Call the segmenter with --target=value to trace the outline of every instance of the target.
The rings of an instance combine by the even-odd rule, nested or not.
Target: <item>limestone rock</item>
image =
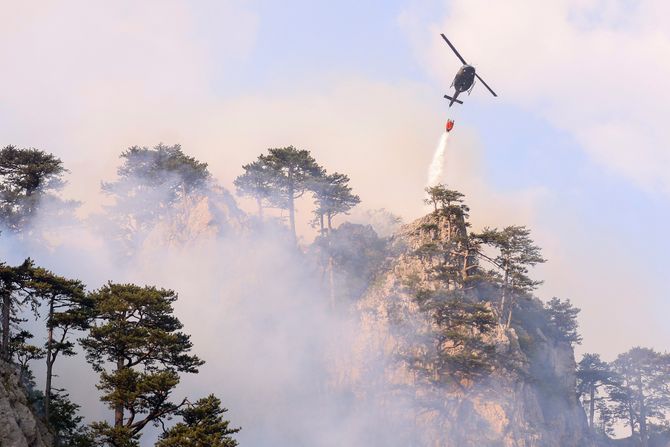
[[[53,447],[53,438],[46,426],[32,411],[25,392],[19,384],[19,378],[15,367],[0,360],[0,447]]]
[[[540,333],[533,335],[532,349],[522,349],[523,342],[513,328],[498,328],[485,336],[487,342],[495,345],[497,351],[512,367],[498,368],[487,378],[475,383],[462,384],[436,383],[421,379],[402,357],[426,348],[432,321],[420,308],[410,290],[434,290],[457,287],[432,273],[438,264],[460,272],[468,254],[453,258],[448,252],[462,252],[467,229],[462,218],[434,213],[402,228],[393,241],[396,247],[394,258],[357,305],[360,316],[360,328],[356,343],[354,357],[347,373],[340,374],[342,388],[353,388],[358,398],[384,402],[397,427],[402,425],[415,432],[406,440],[394,440],[386,445],[398,445],[472,447],[591,447],[585,415],[576,397],[574,352],[568,343],[553,340]],[[370,382],[381,384],[374,396],[367,389]],[[427,249],[435,255],[423,256],[416,254]]]

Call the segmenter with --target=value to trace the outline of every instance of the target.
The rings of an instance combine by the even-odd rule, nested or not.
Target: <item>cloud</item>
[[[670,11],[670,7],[663,1],[632,2],[624,1],[587,1],[561,0],[549,2],[518,0],[499,2],[454,0],[448,3],[445,17],[429,26],[413,20],[410,11],[401,20],[417,44],[417,50],[424,64],[435,78],[448,85],[460,63],[438,37],[440,32],[446,33],[468,61],[476,66],[482,76],[500,95],[500,99],[543,116],[556,127],[570,132],[593,159],[609,170],[622,176],[645,190],[670,194],[670,178],[666,175],[670,167],[670,129],[665,121],[670,112],[670,91],[663,87],[670,76],[670,59],[663,56],[670,52],[670,33],[663,19]]]
[[[236,0],[200,3],[196,8],[189,2],[168,0],[137,3],[128,1],[108,3],[73,1],[57,5],[46,3],[39,8],[25,6],[14,3],[5,5],[2,11],[11,23],[0,30],[0,59],[4,61],[0,76],[0,130],[5,144],[37,147],[60,156],[72,172],[70,193],[90,204],[98,201],[99,180],[112,177],[118,154],[128,146],[136,144],[155,144],[162,140],[180,140],[181,130],[210,107],[213,85],[243,58],[253,47],[257,28],[255,15]]]
[[[130,145],[181,144],[186,152],[209,163],[211,172],[228,188],[242,167],[269,147],[292,145],[311,150],[317,160],[331,170],[349,174],[355,192],[360,195],[366,208],[386,208],[411,220],[423,212],[422,197],[426,170],[443,126],[442,104],[427,85],[408,81],[393,82],[333,71],[312,78],[300,88],[282,85],[278,92],[270,87],[249,93],[234,91],[226,76],[238,77],[245,70],[239,64],[252,54],[257,37],[259,17],[247,4],[234,0],[197,4],[174,0],[137,4],[129,2],[95,3],[77,0],[58,7],[47,5],[38,11],[14,3],[6,8],[12,23],[0,31],[0,59],[10,61],[0,73],[0,130],[5,144],[37,147],[60,156],[71,173],[66,195],[83,201],[82,214],[100,209],[100,181],[114,179],[119,153]],[[478,167],[470,164],[465,179],[484,174]],[[304,226],[309,217],[306,203],[298,210]]]

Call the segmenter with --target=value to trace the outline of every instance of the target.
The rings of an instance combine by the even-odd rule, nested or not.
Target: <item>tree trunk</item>
[[[260,197],[256,197],[257,202],[259,219],[262,221],[263,221],[263,211],[262,200]]]
[[[646,412],[645,397],[643,391],[643,386],[642,379],[641,375],[638,375],[637,386],[638,384],[638,397],[640,413],[639,423],[640,427],[639,427],[641,442],[641,447],[648,447],[648,437],[646,416]]]
[[[592,432],[594,431],[594,425],[595,403],[595,389],[592,385],[590,388],[589,416],[589,426]]]
[[[329,232],[333,231],[332,230],[332,214],[329,212],[327,215],[327,223]]]
[[[11,290],[4,290],[2,298],[2,347],[1,351],[2,357],[5,361],[10,361],[9,356],[10,322],[11,308]]]
[[[47,351],[46,356],[46,379],[44,401],[45,420],[49,421],[49,414],[52,380],[53,358],[52,350],[53,342],[53,330],[52,323],[54,307],[53,298],[49,304],[48,327]]]
[[[335,309],[335,292],[333,265],[333,261],[332,254],[329,258],[328,264],[329,278],[330,300],[331,308]]]
[[[293,172],[290,168],[288,175],[288,205],[290,225],[291,233],[294,239],[297,240],[295,225],[295,218],[294,197],[294,193]]]
[[[470,252],[470,249],[466,247],[464,253],[463,262],[463,266],[461,272],[461,281],[465,287],[468,275],[468,260]]]
[[[635,420],[633,411],[632,407],[632,403],[628,405],[629,420],[629,424],[631,428],[631,438],[634,439],[635,437]]]
[[[115,404],[115,410],[114,427],[119,428],[123,426],[124,413],[124,409],[123,404]],[[116,372],[120,372],[124,366],[124,360],[121,356],[117,360],[117,365]]]
[[[509,266],[505,264],[504,269],[505,269],[503,282],[501,302],[500,308],[500,312],[501,318],[504,318],[504,315],[506,300],[507,291],[509,278]],[[511,319],[511,314],[510,316],[510,321]]]

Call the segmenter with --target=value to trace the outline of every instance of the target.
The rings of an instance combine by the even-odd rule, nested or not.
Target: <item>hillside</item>
[[[472,258],[452,255],[462,251],[467,230],[462,216],[436,212],[403,227],[392,239],[394,255],[357,305],[361,323],[357,339],[355,360],[344,381],[355,389],[359,398],[388,402],[387,411],[407,430],[404,438],[388,445],[424,445],[429,446],[582,447],[589,445],[585,415],[575,396],[575,363],[573,350],[569,343],[553,338],[539,326],[533,327],[526,322],[516,323],[507,329],[497,324],[489,332],[477,334],[482,351],[480,358],[486,355],[486,347],[492,347],[490,370],[461,374],[457,367],[441,365],[437,351],[441,341],[446,341],[432,312],[421,303],[421,295],[465,288],[455,280],[464,267],[464,258],[471,262]],[[470,345],[455,354],[458,349],[453,342],[451,348],[441,351],[454,359],[456,365],[476,365],[463,359],[465,355],[477,356],[477,350],[465,352]],[[486,292],[480,288],[463,299],[496,313],[495,304],[486,300]],[[542,305],[535,300],[528,300],[522,307],[541,313]],[[384,384],[373,393],[367,385],[371,382]],[[452,341],[459,338],[451,334]]]

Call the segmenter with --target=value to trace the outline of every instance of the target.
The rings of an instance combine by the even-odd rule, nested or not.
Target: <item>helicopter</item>
[[[475,77],[489,90],[494,97],[498,96],[476,72],[475,67],[468,64],[444,34],[440,35],[446,42],[455,54],[464,65],[458,71],[452,83],[451,87],[454,87],[455,91],[452,97],[444,94],[444,98],[450,100],[449,107],[455,102],[460,104],[464,103],[457,97],[467,90],[469,95],[474,86]]]

